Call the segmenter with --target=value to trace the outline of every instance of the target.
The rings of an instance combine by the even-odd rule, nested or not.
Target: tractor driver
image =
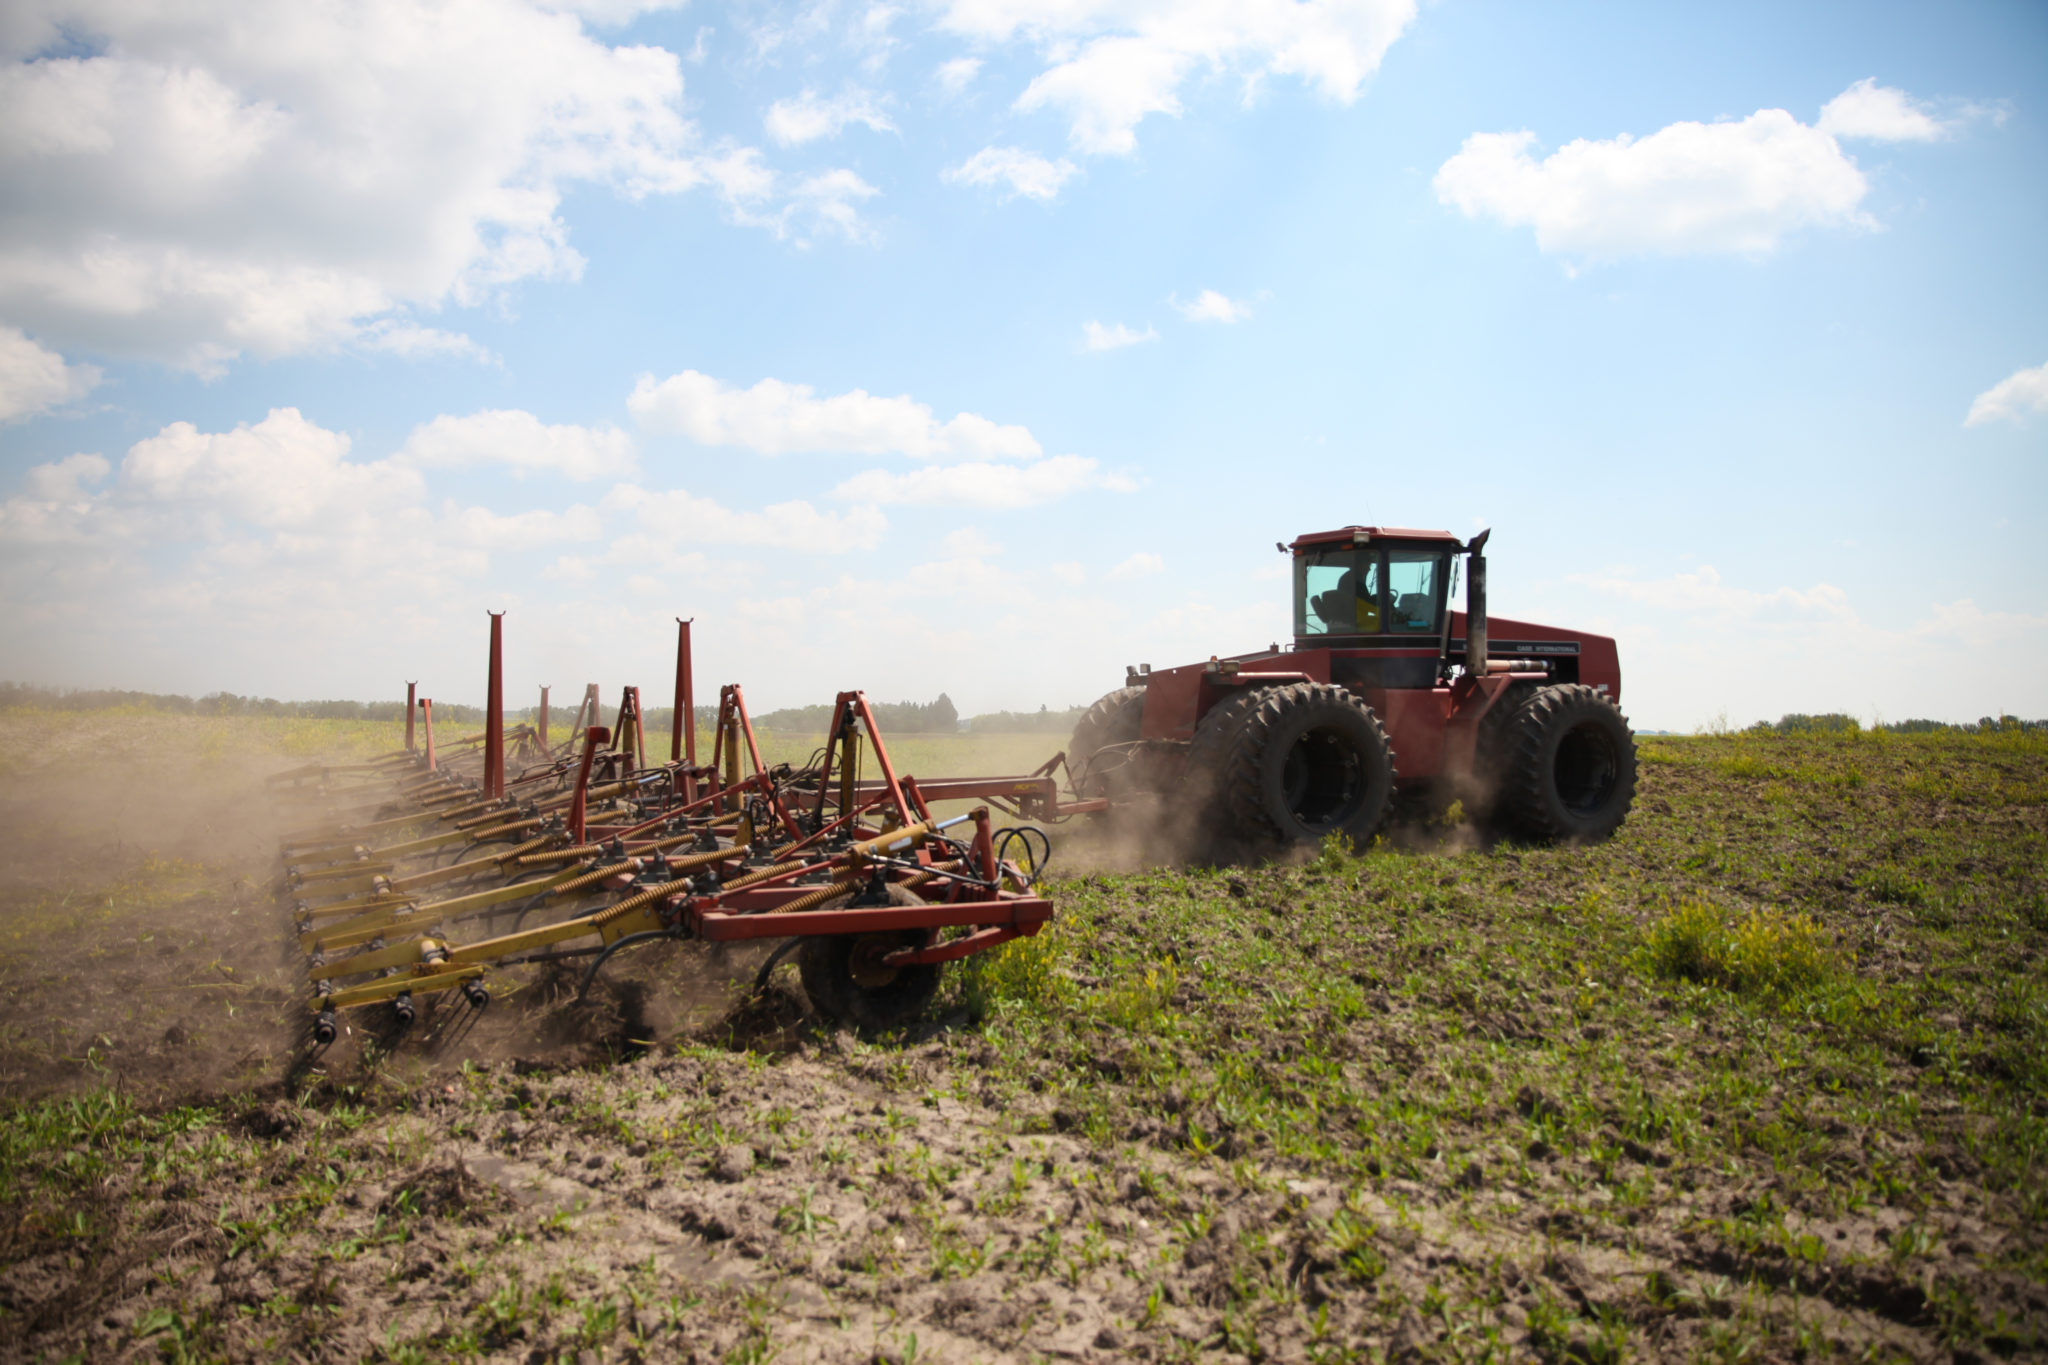
[[[1364,565],[1363,582],[1356,566],[1345,569],[1332,589],[1312,599],[1313,610],[1334,632],[1341,633],[1342,604],[1348,599],[1354,602],[1354,633],[1375,634],[1381,630],[1381,618],[1377,592],[1378,566],[1376,561]]]

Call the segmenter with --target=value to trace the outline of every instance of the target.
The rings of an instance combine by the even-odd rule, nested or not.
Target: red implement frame
[[[488,799],[499,800],[503,798],[505,781],[504,764],[502,635],[503,613],[490,613],[490,635],[484,746],[483,795]]]

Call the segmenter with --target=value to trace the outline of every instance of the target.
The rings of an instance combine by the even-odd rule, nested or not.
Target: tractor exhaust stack
[[[1484,677],[1489,669],[1487,631],[1486,562],[1483,551],[1490,534],[1490,528],[1479,533],[1468,545],[1467,616],[1465,671],[1468,677]]]

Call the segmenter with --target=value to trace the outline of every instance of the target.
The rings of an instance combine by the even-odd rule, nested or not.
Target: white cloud
[[[85,489],[85,485],[100,483],[111,471],[111,464],[98,453],[81,453],[71,455],[55,462],[32,467],[25,478],[24,495],[31,499],[58,502],[74,502],[91,496]]]
[[[1869,187],[1862,173],[1830,134],[1799,122],[1783,110],[1765,109],[1735,123],[1675,123],[1646,137],[1573,141],[1539,162],[1531,155],[1534,133],[1474,133],[1438,171],[1434,183],[1439,200],[1471,217],[1492,216],[1507,224],[1533,226],[1541,250],[1604,258],[1633,254],[1768,253],[1791,232],[1810,227],[1873,228],[1860,206]]]
[[[644,532],[673,545],[729,545],[766,546],[794,552],[827,554],[876,549],[888,527],[884,517],[874,506],[856,506],[843,513],[822,513],[803,500],[771,505],[758,512],[739,511],[680,489],[651,491],[627,483],[614,489],[602,502],[605,510],[632,512]]]
[[[1122,580],[1156,575],[1164,570],[1164,561],[1159,555],[1143,551],[1134,553],[1111,568],[1105,576],[1111,580]]]
[[[1974,426],[2000,419],[2017,421],[2031,413],[2048,412],[2048,362],[2038,367],[2019,370],[1975,398],[1965,420],[1965,426]]]
[[[219,433],[177,423],[134,445],[118,463],[86,452],[34,468],[0,507],[0,652],[17,678],[193,692],[219,687],[289,696],[387,696],[401,678],[425,678],[428,694],[473,703],[483,685],[483,607],[514,607],[510,639],[515,680],[614,667],[623,643],[668,620],[712,599],[735,602],[760,583],[760,569],[710,559],[705,546],[766,546],[780,565],[793,544],[827,554],[875,549],[887,524],[871,506],[821,513],[800,502],[739,511],[706,499],[623,486],[595,505],[535,506],[497,497],[486,508],[432,500],[428,471],[352,456],[350,439],[285,408]],[[707,677],[730,677],[716,656],[745,630],[745,608],[735,608],[727,626],[705,635]],[[580,568],[605,575],[596,594],[556,589]],[[597,559],[559,559],[566,571],[549,578],[543,564],[595,541]]]
[[[1918,606],[1887,592],[1875,620],[1865,620],[1850,593],[1834,585],[1751,587],[1728,583],[1713,568],[1704,567],[1648,579],[1625,573],[1570,576],[1567,581],[1589,590],[1587,600],[1573,608],[1568,595],[1550,594],[1535,619],[1554,620],[1568,611],[1576,624],[1618,638],[1622,652],[1623,702],[1639,725],[1691,727],[1721,712],[1736,726],[1793,712],[1845,712],[1863,717],[1969,719],[2007,709],[2036,715],[2045,694],[2037,680],[2048,667],[2048,614],[1985,610],[1969,599]],[[1977,678],[1957,672],[1955,659],[1980,655],[1991,648],[2014,667]],[[1883,670],[1843,670],[1844,659],[1884,659]],[[1526,619],[1512,603],[1501,602],[1502,616]]]
[[[853,242],[874,241],[873,233],[859,216],[857,206],[859,202],[877,195],[879,191],[851,170],[840,168],[807,178],[797,184],[792,195],[792,212],[834,229]]]
[[[579,481],[630,474],[635,466],[635,447],[631,435],[611,426],[544,425],[532,414],[518,410],[487,410],[463,417],[442,415],[414,429],[396,458],[402,463],[424,468],[444,468],[491,464],[504,466],[520,477],[529,472],[554,472]]]
[[[935,70],[935,78],[941,89],[949,96],[958,96],[973,82],[984,64],[981,58],[963,57],[945,61]]]
[[[855,243],[873,243],[877,236],[860,214],[858,204],[880,193],[853,171],[839,167],[792,182],[762,166],[751,149],[732,158],[729,172],[733,187],[727,196],[729,212],[735,222],[768,230],[781,240],[789,240],[801,247],[810,247],[816,237],[835,233]]]
[[[946,555],[954,559],[990,559],[1002,553],[1004,547],[995,541],[978,527],[959,527],[946,534],[941,541],[941,546]]]
[[[596,24],[607,26],[623,25],[644,14],[681,8],[687,0],[540,0],[541,8],[549,11],[576,14]]]
[[[98,454],[78,454],[30,470],[20,493],[0,507],[0,541],[13,545],[60,540],[91,544],[108,564],[129,563],[155,593],[193,591],[205,596],[280,592],[290,585],[317,596],[345,586],[346,575],[369,572],[372,578],[481,570],[486,563],[476,553],[597,537],[603,527],[590,507],[504,512],[446,502],[437,516],[427,507],[427,482],[408,457],[368,461],[352,460],[349,436],[321,427],[294,408],[279,408],[258,422],[215,433],[179,421],[132,445],[110,484],[111,463]],[[180,546],[191,556],[179,572],[164,574],[145,557],[166,553]],[[265,579],[237,587],[219,582],[222,573]]]
[[[1665,611],[1723,614],[1753,614],[1766,610],[1810,616],[1851,616],[1846,592],[1832,585],[1819,584],[1807,589],[1784,587],[1764,591],[1727,585],[1713,566],[1701,567],[1650,581],[1619,574],[1569,576],[1569,580],[1597,591]]]
[[[631,197],[709,186],[728,195],[760,182],[735,173],[735,152],[707,155],[682,110],[680,63],[660,47],[606,45],[567,7],[512,0],[373,0],[354,6],[256,5],[214,0],[172,6],[45,0],[11,16],[0,35],[0,201],[10,206],[0,237],[0,316],[62,344],[164,359],[207,373],[243,350],[277,356],[368,337],[373,345],[448,347],[433,330],[376,332],[373,327],[420,311],[479,302],[517,280],[575,278],[583,267],[558,208],[570,187],[592,183]],[[606,3],[585,11],[608,20],[636,6]],[[39,56],[55,45],[92,55]]]
[[[1149,324],[1142,333],[1120,323],[1106,326],[1094,320],[1083,323],[1083,345],[1085,350],[1095,352],[1117,349],[1158,340],[1158,333]]]
[[[777,100],[769,109],[764,122],[769,137],[782,146],[794,146],[837,136],[848,124],[859,123],[876,132],[892,132],[896,130],[874,92],[850,87],[837,96],[828,98],[808,89],[794,99]]]
[[[1251,315],[1250,303],[1235,301],[1215,290],[1204,290],[1192,301],[1185,304],[1170,300],[1183,317],[1192,322],[1217,322],[1229,324],[1247,320]]]
[[[942,172],[942,179],[949,183],[983,186],[1007,185],[1009,192],[1005,197],[1021,196],[1039,200],[1053,199],[1067,180],[1077,173],[1077,166],[1063,158],[1053,161],[1016,147],[989,146],[976,153],[960,165]]]
[[[407,359],[422,359],[440,357],[470,360],[478,363],[496,364],[497,356],[464,334],[423,327],[413,323],[387,319],[364,326],[358,334],[358,341],[370,348],[395,354]]]
[[[453,540],[485,550],[519,550],[568,541],[597,540],[603,535],[603,521],[595,509],[580,504],[560,513],[540,508],[505,516],[481,507],[448,508],[444,521]]]
[[[420,501],[426,489],[417,472],[386,462],[358,463],[347,460],[351,439],[310,422],[295,408],[273,409],[263,421],[222,433],[206,433],[187,422],[176,422],[132,446],[121,468],[121,490],[133,500],[151,507],[207,519],[223,517],[268,529],[333,529],[337,518],[372,517],[381,510]]]
[[[1833,137],[1885,141],[1934,141],[1944,136],[1949,127],[1929,114],[1923,104],[1901,90],[1877,85],[1874,77],[1858,81],[1825,105],[1815,127]]]
[[[11,422],[35,416],[86,394],[100,382],[100,370],[90,365],[68,365],[58,353],[48,349],[15,328],[0,326],[0,422]]]
[[[949,0],[939,26],[982,43],[1004,43],[1021,38],[1039,45],[1051,63],[1015,101],[1019,111],[1055,110],[1068,120],[1071,144],[1090,154],[1128,154],[1135,149],[1135,127],[1149,113],[1180,114],[1180,89],[1199,72],[1241,76],[1248,84],[1266,76],[1296,76],[1329,99],[1348,104],[1416,14],[1411,0],[1084,0]]]
[[[1095,459],[1073,455],[1059,455],[1023,464],[971,463],[929,467],[913,472],[865,471],[841,483],[832,495],[841,500],[880,505],[972,506],[1001,509],[1039,506],[1087,489],[1131,492],[1137,485],[1124,476],[1103,473]]]
[[[961,413],[944,423],[937,420],[930,407],[907,396],[878,397],[859,389],[820,399],[811,387],[769,378],[744,391],[732,388],[707,375],[688,369],[661,381],[642,375],[627,403],[645,430],[683,435],[703,445],[738,446],[771,455],[793,453],[900,454],[923,460],[1032,458],[1042,453],[1038,442],[1023,426],[999,424],[973,413]]]

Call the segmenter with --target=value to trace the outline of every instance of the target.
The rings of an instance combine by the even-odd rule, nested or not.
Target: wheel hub
[[[1575,727],[1564,735],[1559,745],[1555,764],[1556,786],[1560,800],[1571,811],[1581,814],[1591,813],[1601,808],[1612,795],[1618,778],[1619,762],[1611,737],[1598,724],[1586,723]]]
[[[1361,755],[1338,734],[1325,728],[1306,731],[1288,751],[1281,777],[1283,798],[1290,813],[1313,831],[1340,825],[1355,811],[1365,792],[1365,771]]]
[[[905,946],[895,935],[870,934],[859,937],[852,947],[848,958],[849,974],[854,983],[863,990],[877,990],[891,985],[900,974],[901,968],[883,961],[887,955]]]

